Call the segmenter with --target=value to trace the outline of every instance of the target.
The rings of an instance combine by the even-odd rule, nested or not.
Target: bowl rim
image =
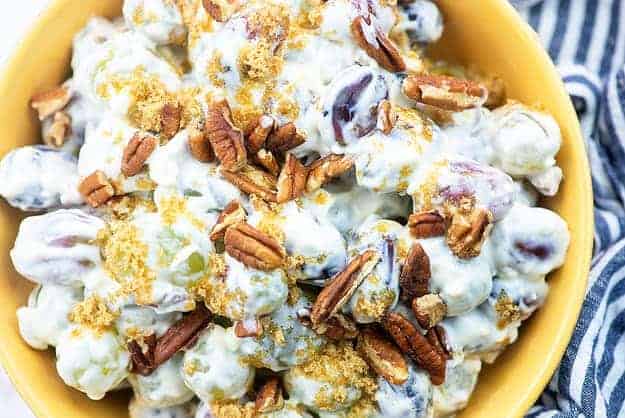
[[[584,158],[576,168],[581,171],[584,183],[579,185],[585,192],[585,198],[579,205],[580,219],[578,236],[586,238],[581,244],[584,256],[575,260],[580,282],[576,287],[576,291],[570,295],[572,304],[567,317],[561,318],[565,324],[562,329],[561,338],[551,350],[554,355],[550,355],[540,375],[536,379],[529,390],[510,416],[521,417],[531,408],[549,382],[561,360],[573,334],[585,296],[592,256],[594,227],[592,182],[586,149],[579,122],[563,82],[553,62],[541,44],[537,34],[507,0],[491,0],[490,5],[505,17],[516,22],[523,36],[528,38],[535,46],[535,51],[544,65],[551,70],[550,78],[559,95],[566,96],[567,108],[562,110],[571,115],[575,115],[576,125],[569,127],[571,132],[569,140],[574,148],[578,148]],[[43,34],[49,24],[58,24],[59,18],[63,16],[63,10],[71,0],[51,0],[38,16],[32,19],[28,28],[8,53],[5,61],[0,68],[0,92],[8,91],[12,80],[20,77],[20,68],[19,63],[26,59],[31,52],[27,47]],[[42,400],[31,391],[6,351],[0,347],[0,363],[4,368],[13,386],[37,418],[50,417]]]

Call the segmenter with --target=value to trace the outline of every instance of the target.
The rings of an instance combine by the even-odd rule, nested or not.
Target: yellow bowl
[[[439,0],[446,22],[444,37],[436,52],[464,63],[472,63],[488,74],[498,75],[504,80],[510,97],[531,104],[539,105],[554,116],[562,128],[564,143],[557,159],[567,178],[558,197],[547,202],[547,206],[557,211],[569,223],[572,239],[565,265],[550,276],[550,292],[546,305],[523,326],[519,341],[509,348],[494,365],[484,369],[469,405],[460,417],[521,417],[537,398],[556,368],[574,328],[585,291],[592,247],[593,227],[591,182],[584,146],[575,112],[557,73],[533,32],[504,0]],[[0,156],[17,146],[37,142],[38,124],[28,106],[32,94],[59,83],[67,76],[73,35],[94,15],[117,16],[121,9],[121,0],[56,0],[41,17],[19,47],[0,79],[0,125],[4,134],[0,146]],[[3,202],[0,207],[0,313],[5,322],[0,329],[0,359],[18,390],[39,418],[123,418],[127,416],[127,396],[116,395],[99,402],[90,401],[83,395],[65,386],[57,375],[52,352],[43,354],[29,348],[19,337],[15,310],[26,302],[31,285],[14,271],[8,254],[14,240],[21,215]]]

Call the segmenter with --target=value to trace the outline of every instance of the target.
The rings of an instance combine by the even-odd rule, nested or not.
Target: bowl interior
[[[487,0],[473,1],[439,0],[446,22],[444,38],[433,50],[436,55],[475,65],[485,73],[500,76],[505,82],[509,97],[543,108],[557,118],[565,139],[558,160],[566,176],[559,196],[546,202],[547,206],[557,211],[568,223],[573,237],[565,265],[550,276],[550,292],[546,305],[523,326],[519,341],[507,350],[492,367],[485,367],[468,408],[459,417],[505,417],[522,416],[539,395],[560,360],[574,327],[584,294],[592,244],[592,195],[588,165],[576,115],[557,74],[533,33],[504,0]],[[3,128],[3,138],[0,142],[0,157],[16,146],[38,142],[38,123],[27,105],[32,94],[59,83],[67,76],[73,36],[92,15],[117,16],[121,9],[121,0],[56,0],[23,41],[0,79],[0,124]],[[0,330],[0,359],[18,389],[38,417],[51,418],[123,418],[127,416],[127,394],[109,396],[106,401],[94,402],[63,384],[56,372],[52,352],[41,353],[31,349],[20,339],[14,310],[25,303],[32,286],[15,272],[8,256],[22,215],[0,201],[0,315],[6,323]]]

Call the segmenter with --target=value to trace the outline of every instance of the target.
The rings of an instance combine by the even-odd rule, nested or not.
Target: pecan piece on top
[[[383,323],[384,327],[397,344],[402,351],[407,355],[421,368],[428,372],[433,385],[439,385],[443,383],[445,379],[446,369],[446,359],[417,329],[410,321],[398,313],[392,312],[387,315]]]
[[[256,154],[264,147],[268,137],[274,129],[275,121],[271,116],[265,115],[261,115],[251,126],[246,136],[246,143],[247,149],[250,154]]]
[[[165,138],[170,139],[176,135],[180,129],[182,113],[181,105],[177,104],[166,103],[161,110],[161,132]]]
[[[306,191],[310,193],[317,190],[327,183],[332,179],[337,177],[347,172],[353,167],[354,163],[353,159],[347,156],[334,154],[331,154],[327,156],[315,161],[308,167],[309,171],[306,187]]]
[[[241,222],[245,221],[247,215],[244,208],[243,208],[238,200],[233,200],[228,203],[219,216],[210,233],[210,240],[215,241],[224,238],[227,228]]]
[[[403,300],[410,300],[416,297],[419,297],[429,293],[429,281],[431,277],[430,260],[420,243],[414,243],[411,248],[402,267],[400,278],[401,295]]]
[[[397,121],[397,115],[393,109],[390,100],[383,100],[378,104],[377,113],[377,121],[376,126],[380,131],[386,135],[390,134],[394,127]]]
[[[407,227],[409,227],[411,234],[415,237],[420,239],[440,236],[444,235],[446,226],[444,217],[436,211],[428,211],[426,212],[414,213],[409,216]]]
[[[404,357],[395,344],[389,341],[377,332],[371,329],[366,329],[360,334],[357,344],[357,349],[362,356],[376,373],[384,378],[391,384],[400,385],[406,382],[409,376],[408,366]]]
[[[489,234],[492,227],[493,217],[491,212],[484,208],[477,208],[463,202],[460,207],[452,209],[451,222],[447,230],[446,241],[450,249],[457,257],[465,259],[475,257],[480,254],[483,243]]]
[[[369,275],[380,260],[380,256],[378,252],[373,250],[368,250],[355,257],[343,271],[335,275],[319,294],[311,310],[311,319],[313,326],[323,323],[336,314],[352,295],[365,278]]]
[[[234,331],[236,336],[241,338],[252,337],[258,337],[262,335],[263,331],[263,327],[261,322],[256,318],[250,319],[240,320],[235,323],[235,327]]]
[[[276,191],[277,183],[275,178],[269,174],[252,166],[248,165],[236,173],[224,170],[221,171],[222,176],[228,181],[236,186],[245,193],[256,195],[269,202],[277,202],[277,196]]]
[[[222,22],[226,22],[238,9],[241,3],[237,0],[202,0],[202,4],[207,14],[209,14],[215,21]]]
[[[481,106],[484,104],[488,96],[488,92],[484,86],[476,82],[468,80],[463,80],[447,76],[426,74],[408,76],[403,82],[402,89],[406,96],[418,102],[450,111],[460,111]]]
[[[154,363],[157,367],[164,363],[176,354],[180,350],[193,344],[197,339],[202,330],[208,327],[212,316],[210,312],[202,302],[199,302],[195,310],[185,316],[168,329],[157,341],[154,353]]]
[[[226,252],[231,256],[247,266],[258,270],[267,271],[275,269],[282,265],[286,256],[286,252],[280,243],[270,236],[246,223],[240,223],[229,227],[226,231],[224,241]]]
[[[39,120],[42,121],[50,116],[63,109],[68,104],[72,97],[68,87],[64,86],[59,86],[53,89],[34,95],[31,99],[31,107],[37,111],[38,113]]]
[[[329,339],[338,341],[341,340],[348,340],[356,338],[358,336],[359,332],[357,325],[353,320],[340,313],[336,313],[336,314],[325,321],[326,322],[321,323],[314,327],[314,331],[320,335],[323,335]]]
[[[351,22],[351,32],[357,44],[372,58],[383,68],[391,72],[400,72],[406,70],[406,65],[398,47],[393,43],[383,31],[374,24],[370,18],[362,16],[358,16]]]
[[[188,144],[189,150],[192,156],[196,159],[201,162],[210,162],[214,160],[214,154],[212,150],[210,142],[206,136],[203,130],[193,126],[188,128]]]
[[[276,411],[282,409],[284,401],[278,377],[271,377],[260,389],[255,400],[255,411],[258,413],[266,413]]]
[[[71,118],[65,111],[59,111],[54,114],[54,117],[52,123],[45,131],[43,134],[43,141],[46,145],[58,148],[63,145],[72,132],[71,125]]]
[[[439,325],[435,325],[426,332],[425,337],[436,350],[448,361],[451,357],[449,350],[447,346],[446,335],[444,328]]]
[[[275,153],[284,153],[304,143],[305,141],[305,137],[297,131],[297,129],[294,123],[290,122],[274,130],[269,136],[266,141],[265,148]]]
[[[130,177],[139,173],[143,168],[145,163],[156,148],[158,142],[156,138],[151,135],[138,132],[135,133],[123,151],[121,170],[125,176]]]
[[[97,207],[105,203],[115,195],[115,191],[114,188],[107,178],[103,171],[97,170],[82,180],[78,187],[79,192],[90,206]]]
[[[222,100],[212,104],[209,108],[206,117],[205,128],[205,132],[211,144],[213,150],[225,170],[235,172],[239,170],[245,166],[247,162],[247,154],[244,144],[243,133],[233,125],[231,118],[231,110],[226,100]]]
[[[277,177],[280,173],[280,167],[277,160],[273,154],[273,153],[264,149],[260,149],[255,155],[254,162],[265,169],[270,174]]]
[[[413,299],[411,306],[416,319],[420,326],[424,329],[429,329],[433,327],[445,317],[447,312],[447,308],[444,302],[439,295],[433,294],[429,294]]]
[[[150,375],[156,367],[154,360],[154,353],[157,340],[155,334],[151,334],[144,338],[141,344],[135,340],[130,341],[127,346],[131,357],[131,372],[146,376]]]
[[[295,199],[301,196],[305,192],[308,174],[308,170],[294,155],[289,153],[286,157],[286,160],[277,182],[277,203],[283,203]]]

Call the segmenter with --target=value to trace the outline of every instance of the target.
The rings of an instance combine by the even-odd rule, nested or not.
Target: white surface
[[[33,21],[50,0],[22,0],[19,2],[13,2],[4,13],[0,14],[0,61],[3,66],[6,60],[10,55],[14,48]],[[5,418],[35,418],[30,411],[13,388],[4,371],[0,367],[0,407],[2,411],[0,415]]]

